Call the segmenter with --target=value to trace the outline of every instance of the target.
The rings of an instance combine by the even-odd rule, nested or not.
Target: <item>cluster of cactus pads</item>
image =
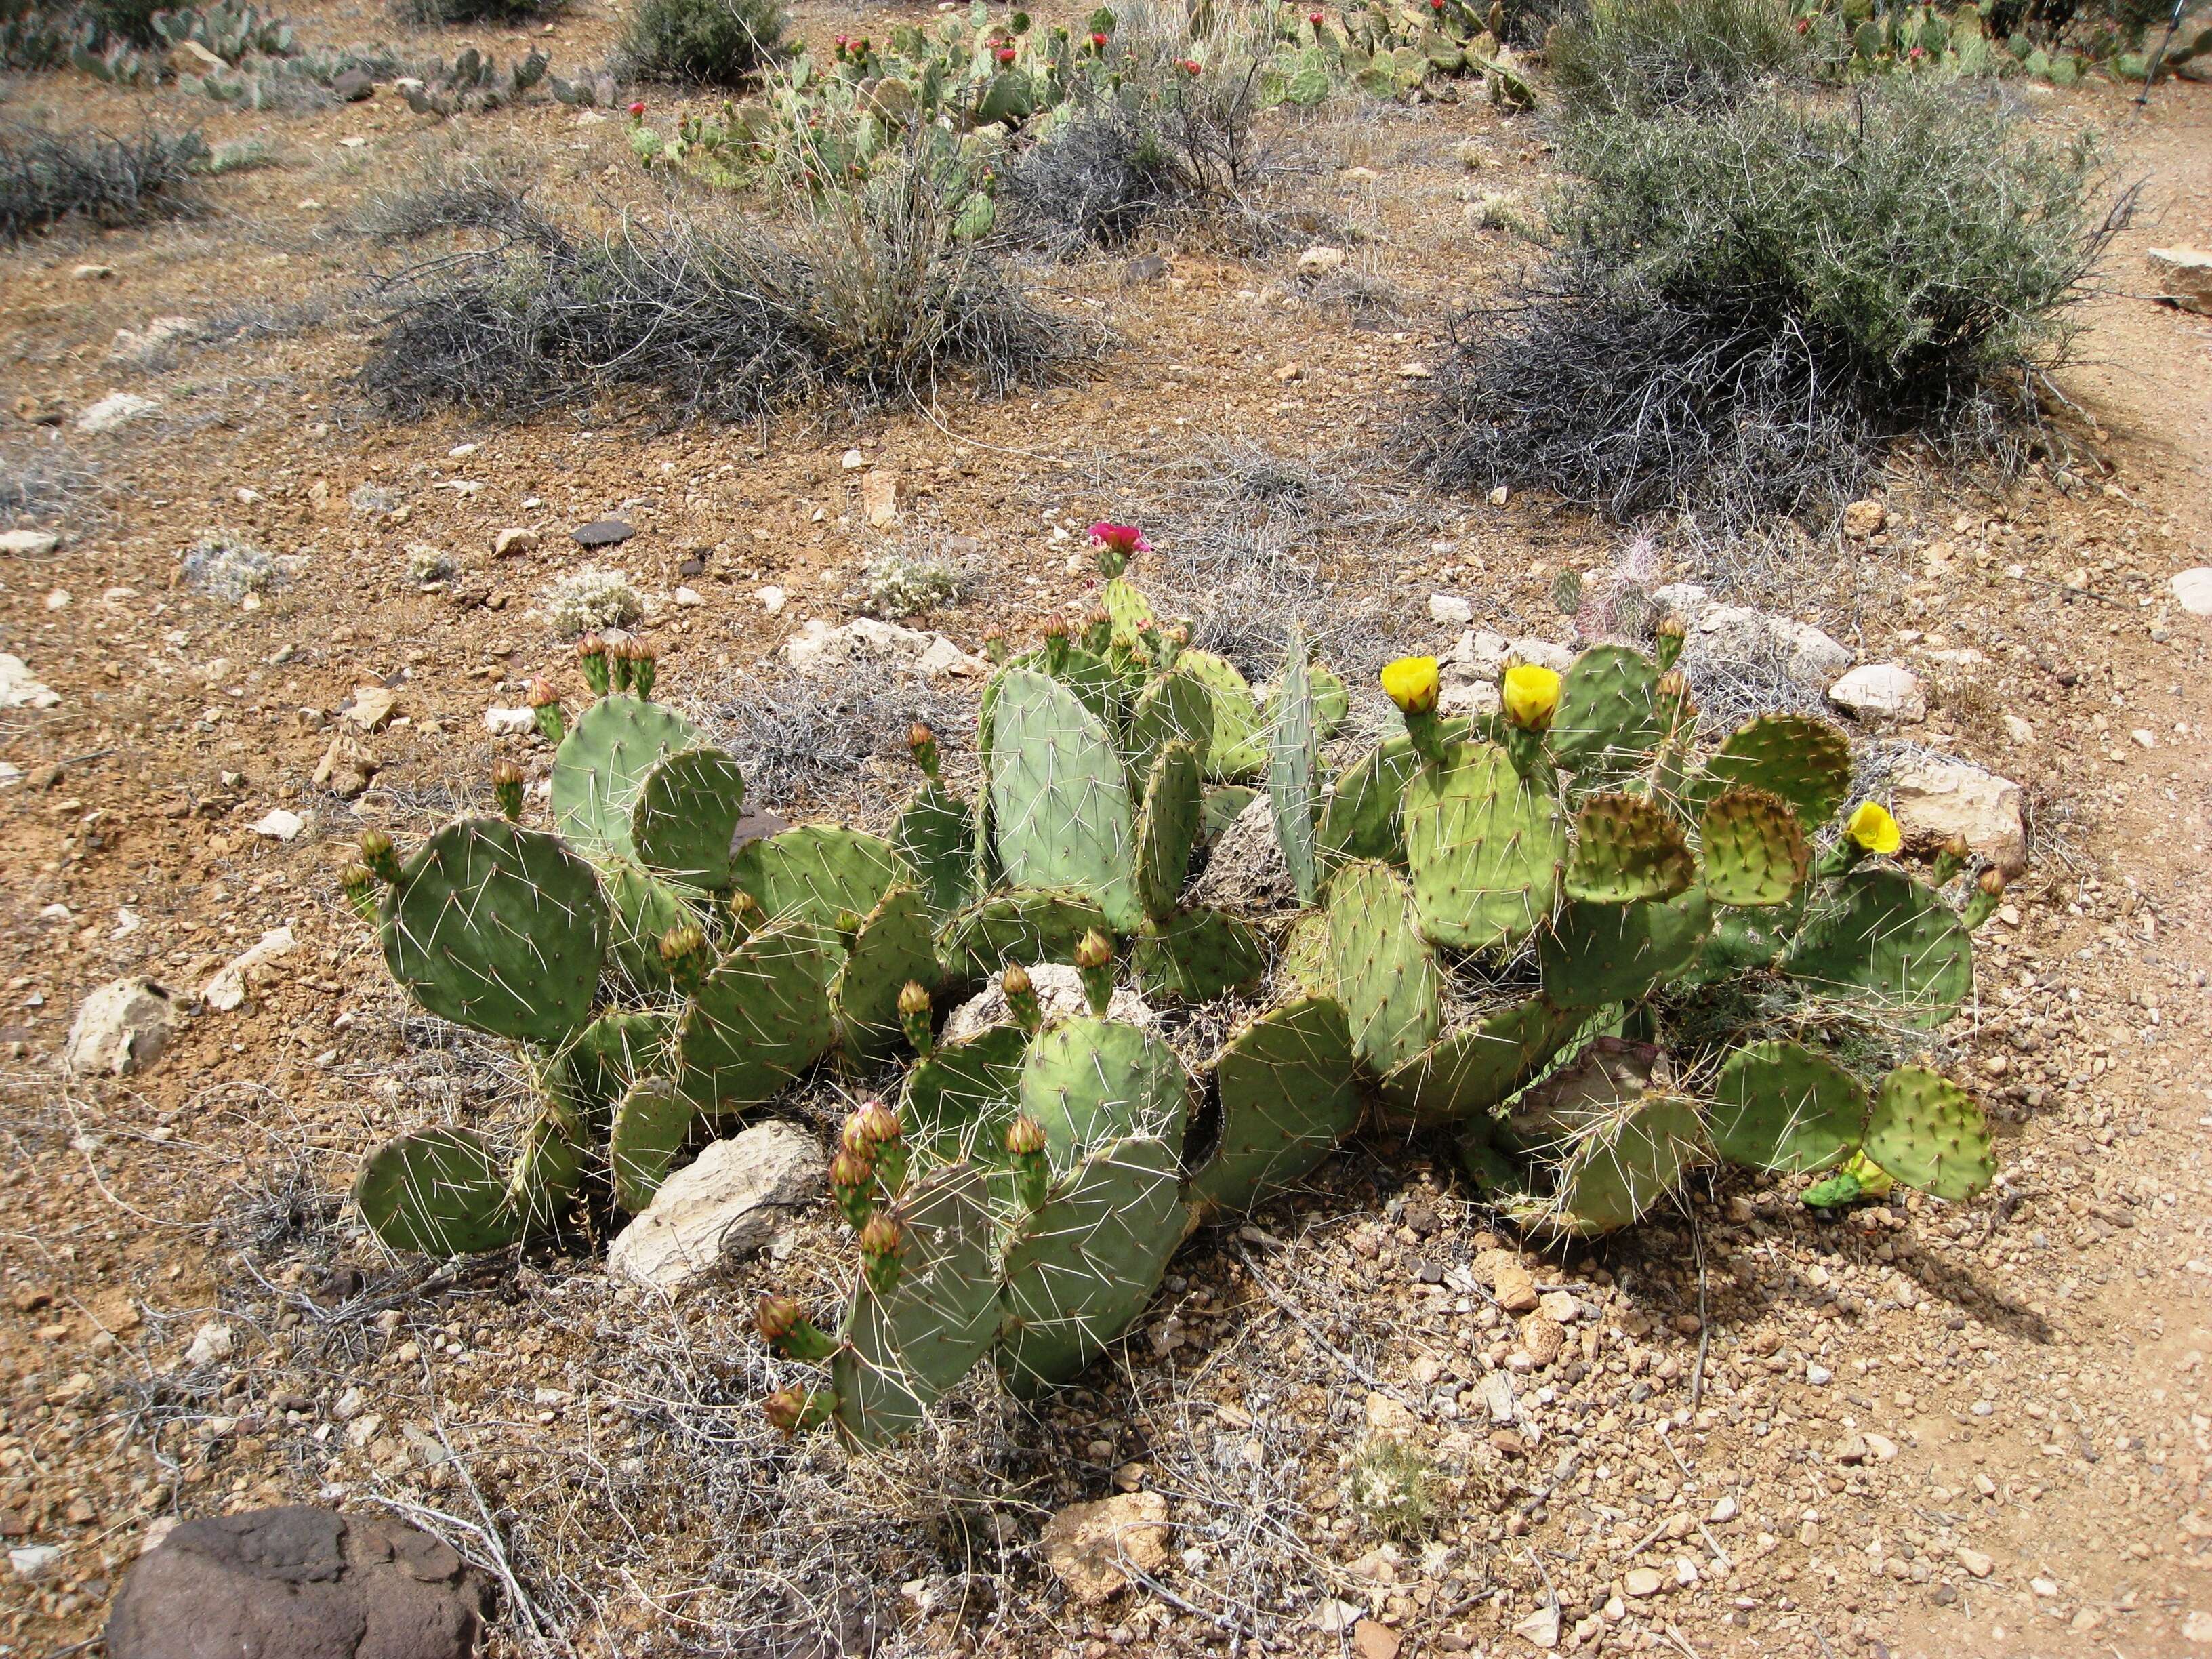
[[[827,1422],[859,1443],[893,1437],[987,1357],[1018,1392],[1071,1378],[1139,1314],[1190,1230],[1304,1176],[1354,1130],[1448,1133],[1492,1200],[1540,1237],[1589,1237],[1626,1225],[1679,1193],[1688,1170],[1717,1162],[1819,1179],[1808,1201],[1838,1205],[1901,1182],[1955,1200],[1980,1191],[1994,1173],[1986,1123],[1962,1089],[1911,1059],[1973,991],[1970,934],[1997,906],[2003,880],[1945,848],[1927,881],[1901,866],[1896,823],[1869,803],[1843,818],[1852,763],[1843,734],[1815,718],[1770,714],[1705,744],[1666,623],[1652,653],[1596,645],[1565,672],[1515,665],[1494,714],[1446,717],[1432,659],[1401,659],[1382,675],[1404,726],[1330,774],[1347,691],[1296,641],[1278,684],[1261,696],[1122,578],[1136,532],[1102,525],[1099,605],[1018,656],[994,635],[971,798],[941,776],[933,734],[908,735],[923,780],[886,839],[818,823],[737,843],[744,785],[736,763],[650,697],[651,658],[586,642],[585,670],[601,697],[570,726],[549,688],[533,695],[555,758],[549,831],[521,827],[520,772],[495,776],[504,817],[449,825],[405,862],[379,836],[347,879],[399,981],[428,1010],[524,1043],[543,1085],[540,1113],[503,1166],[485,1139],[447,1129],[404,1137],[370,1158],[356,1189],[362,1213],[393,1244],[445,1251],[491,1249],[555,1221],[587,1181],[635,1211],[698,1134],[764,1103],[825,1057],[858,1078],[898,1079],[848,1121],[830,1179],[861,1258],[834,1334],[787,1297],[763,1303],[760,1332],[784,1356],[828,1366],[826,1383],[778,1394],[769,1410],[789,1428]],[[1264,799],[1299,903],[1246,916],[1187,902],[1194,848]],[[1047,1021],[1030,969],[1073,964],[1087,1010]],[[947,1033],[944,1012],[998,977],[997,1022]],[[1213,1006],[1182,1029],[1228,1031],[1218,1046],[1170,1042],[1182,1009]],[[1123,977],[1166,1018],[1118,1004]]]

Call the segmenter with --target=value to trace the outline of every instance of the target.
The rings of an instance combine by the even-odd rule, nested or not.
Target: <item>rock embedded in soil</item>
[[[2203,315],[2212,315],[2212,252],[2189,245],[2148,249],[2145,258],[2164,295],[2183,309]]]
[[[80,413],[76,422],[76,429],[91,434],[112,431],[150,414],[160,407],[158,400],[118,391],[91,404]]]
[[[1869,498],[1854,501],[1847,505],[1842,516],[1842,527],[1845,535],[1854,539],[1865,539],[1884,530],[1887,521],[1887,507],[1881,501]]]
[[[58,547],[60,538],[56,532],[40,530],[20,529],[0,532],[0,554],[36,557],[51,554]]]
[[[1149,1576],[1160,1571],[1167,1559],[1169,1504],[1158,1492],[1139,1492],[1068,1506],[1056,1513],[1042,1529],[1039,1542],[1048,1565],[1077,1601],[1091,1606],[1108,1601],[1131,1582],[1129,1568]]]
[[[2177,601],[2186,613],[2197,617],[2212,617],[2212,567],[2197,567],[2179,572],[2170,579],[2170,587]]]
[[[614,1240],[608,1255],[608,1270],[617,1277],[672,1293],[716,1270],[723,1262],[759,1249],[790,1222],[793,1209],[819,1196],[826,1174],[826,1161],[814,1136],[794,1123],[775,1119],[710,1144],[695,1162],[667,1178],[644,1213],[633,1219]]]
[[[118,978],[91,993],[79,1008],[64,1048],[63,1066],[71,1076],[129,1076],[143,1069],[157,1057],[178,1025],[178,1016],[171,993],[154,981],[141,976]]]
[[[1856,667],[1828,687],[1828,701],[1846,713],[1862,720],[1886,720],[1915,724],[1926,719],[1927,702],[1920,679],[1909,670],[1895,664],[1876,663]]]
[[[576,527],[571,532],[573,539],[580,546],[588,549],[599,549],[619,544],[629,539],[635,532],[634,527],[623,520],[610,519],[594,521]]]
[[[1040,963],[1027,969],[1045,1024],[1088,1014],[1089,1006],[1078,969],[1064,964]],[[1008,1018],[1003,990],[995,978],[987,988],[955,1009],[948,1018],[941,1036],[944,1042],[960,1041],[1004,1022]],[[1131,987],[1116,985],[1109,1005],[1109,1018],[1149,1029],[1158,1025],[1159,1015]]]
[[[1963,763],[1929,760],[1901,769],[1892,777],[1893,809],[1908,844],[1931,848],[1957,836],[2009,878],[2026,869],[2027,852],[2021,787],[2009,780]]]
[[[1206,867],[1192,889],[1192,902],[1243,912],[1271,910],[1296,902],[1296,889],[1276,834],[1272,804],[1263,793],[1256,796],[1217,838]]]
[[[300,1505],[191,1521],[176,1527],[131,1565],[104,1632],[108,1659],[180,1659],[185,1655],[301,1656],[303,1659],[471,1659],[483,1640],[492,1600],[489,1583],[441,1540],[392,1519]]]
[[[799,634],[788,637],[782,650],[786,662],[795,672],[813,678],[835,678],[855,670],[914,673],[932,683],[951,677],[979,677],[988,673],[989,665],[963,652],[944,635],[905,628],[864,617],[836,629],[817,619],[809,621]]]
[[[1684,644],[1683,665],[1693,679],[1714,670],[1734,666],[1778,665],[1790,680],[1809,685],[1820,684],[1850,665],[1852,652],[1818,628],[1796,620],[1743,606],[1707,604],[1698,609]]]

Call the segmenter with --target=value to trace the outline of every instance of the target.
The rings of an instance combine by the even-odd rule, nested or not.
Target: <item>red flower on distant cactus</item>
[[[1188,74],[1195,76],[1201,73],[1202,66],[1196,59],[1184,59],[1180,65]]]
[[[628,112],[634,118],[641,118],[646,114],[647,106],[643,100],[633,101],[628,107]]]
[[[1089,39],[1094,52],[1103,52],[1108,43],[1108,36],[1102,33],[1093,33]]]
[[[1151,545],[1137,526],[1101,521],[1091,526],[1088,533],[1093,541],[1127,557],[1151,550]]]
[[[1908,61],[1917,62],[1926,56],[1924,48],[1918,46],[1914,46],[1908,54]]]
[[[1000,48],[996,55],[998,62],[1003,65],[1011,65],[1015,62],[1018,55],[1017,49],[1011,46]]]
[[[1317,10],[1309,14],[1308,21],[1315,29],[1319,30],[1322,26],[1324,19],[1322,12]]]
[[[1796,24],[1796,32],[1802,35],[1808,33],[1811,26],[1811,20],[1808,18],[1799,18]]]

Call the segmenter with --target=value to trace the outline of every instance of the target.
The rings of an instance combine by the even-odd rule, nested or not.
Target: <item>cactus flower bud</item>
[[[580,667],[587,684],[595,696],[606,696],[610,689],[610,671],[606,641],[599,633],[590,631],[577,641],[576,650]]]
[[[1003,665],[1007,659],[1006,632],[1003,627],[994,624],[986,629],[982,639],[986,656],[994,665]]]
[[[830,1417],[837,1401],[834,1393],[825,1390],[810,1390],[794,1387],[779,1390],[763,1402],[763,1413],[773,1426],[787,1437],[819,1425]]]
[[[1993,866],[1982,871],[1977,881],[1978,891],[1990,897],[2000,897],[2007,889],[2007,880],[2002,871]]]
[[[1065,641],[1069,637],[1069,626],[1066,617],[1054,613],[1047,617],[1042,626],[1042,635],[1048,641],[1055,640]]]
[[[366,864],[350,860],[339,872],[339,883],[348,905],[361,920],[372,924],[376,921],[380,883]]]
[[[713,967],[713,957],[703,929],[694,923],[681,923],[662,933],[658,946],[660,958],[678,988],[688,995],[695,993]]]
[[[502,816],[510,822],[520,822],[523,803],[524,776],[521,768],[511,759],[501,757],[492,764],[490,777],[496,803]]]
[[[625,655],[629,664],[632,687],[641,700],[649,700],[657,679],[658,650],[650,642],[633,638],[626,643]]]
[[[939,750],[935,734],[927,724],[917,721],[910,726],[908,739],[909,752],[915,763],[928,779],[937,780],[939,770]]]
[[[2001,903],[2007,884],[2003,872],[1994,866],[1983,870],[1977,879],[1975,890],[1968,897],[1962,916],[1962,921],[1969,932],[1979,927],[1994,914]]]
[[[1863,801],[1853,811],[1846,824],[1846,837],[1862,851],[1883,855],[1895,854],[1902,845],[1901,832],[1892,813],[1875,801]]]
[[[1678,667],[1668,670],[1659,678],[1655,686],[1655,694],[1662,701],[1679,703],[1686,702],[1690,694],[1690,686],[1686,677]]]
[[[1009,965],[1001,975],[1001,988],[1009,1014],[1024,1030],[1034,1034],[1042,1024],[1042,1008],[1030,975],[1019,963]]]
[[[360,860],[380,881],[394,884],[401,878],[402,870],[394,843],[389,835],[380,830],[371,828],[363,831],[359,842]]]
[[[1516,726],[1533,733],[1547,730],[1558,707],[1563,678],[1558,672],[1534,664],[1517,664],[1507,669],[1500,686],[1501,698],[1507,717]]]
[[[1685,625],[1679,617],[1670,614],[1657,623],[1655,629],[1655,659],[1662,672],[1673,669],[1682,651],[1686,634]]]
[[[899,1141],[902,1136],[902,1127],[897,1115],[878,1098],[871,1098],[856,1109],[849,1120],[847,1131],[849,1144],[876,1149]]]
[[[875,1169],[872,1159],[846,1145],[832,1161],[829,1175],[833,1194],[849,1224],[857,1230],[866,1224],[873,1211]]]
[[[799,1302],[787,1296],[764,1295],[756,1307],[755,1322],[757,1333],[772,1350],[783,1358],[823,1364],[835,1355],[838,1344],[806,1318]]]
[[[917,981],[907,981],[896,999],[902,1030],[909,1043],[921,1057],[927,1058],[933,1048],[932,999],[927,988]]]
[[[1954,833],[1937,851],[1933,872],[1934,884],[1939,887],[1948,884],[1964,866],[1971,853],[1971,847],[1963,835]]]
[[[1017,1115],[1006,1131],[1005,1147],[1014,1164],[1018,1197],[1025,1207],[1034,1212],[1045,1200],[1049,1175],[1045,1131],[1036,1120],[1024,1113]]]
[[[1111,939],[1096,928],[1087,931],[1075,947],[1074,963],[1080,975],[1087,1002],[1093,1015],[1103,1018],[1110,1004],[1113,988],[1113,946]]]
[[[531,680],[527,692],[527,701],[534,714],[538,731],[547,743],[557,746],[565,738],[565,714],[555,690],[550,682],[542,676]]]
[[[1389,664],[1381,671],[1381,684],[1387,696],[1408,717],[1432,714],[1436,708],[1440,693],[1440,678],[1437,659],[1431,657],[1403,657]]]
[[[888,1293],[896,1283],[906,1243],[902,1229],[895,1218],[881,1212],[872,1215],[860,1231],[860,1243],[866,1279],[879,1295]]]
[[[1095,654],[1103,655],[1108,651],[1112,641],[1113,627],[1111,615],[1102,606],[1096,606],[1085,615],[1083,623],[1082,644]]]
[[[1044,1130],[1036,1119],[1025,1114],[1017,1115],[1007,1130],[1005,1143],[1006,1152],[1014,1158],[1033,1156],[1045,1151],[1047,1144]]]

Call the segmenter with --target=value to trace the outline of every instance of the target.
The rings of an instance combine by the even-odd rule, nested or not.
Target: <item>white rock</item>
[[[1686,630],[1694,627],[1698,617],[1710,603],[1708,591],[1703,585],[1689,582],[1667,585],[1653,591],[1650,596],[1654,620],[1671,616],[1680,621]]]
[[[60,1547],[52,1545],[27,1545],[10,1547],[9,1553],[10,1569],[18,1580],[26,1583],[37,1583],[51,1575],[61,1561],[64,1553]]]
[[[59,536],[52,532],[27,529],[19,529],[0,532],[0,554],[40,557],[54,551],[59,544]]]
[[[1504,635],[1487,629],[1470,629],[1461,635],[1439,660],[1440,678],[1446,686],[1473,682],[1495,683],[1502,676],[1512,643]]]
[[[1427,603],[1432,622],[1443,626],[1466,627],[1472,620],[1472,606],[1468,601],[1456,596],[1437,593],[1431,596]]]
[[[2033,743],[2036,730],[2031,723],[2016,714],[2007,712],[2002,717],[2002,721],[2009,740],[2016,745],[2024,746]]]
[[[1056,1019],[1088,1014],[1089,1007],[1079,970],[1066,964],[1041,963],[1026,967],[1047,1025]],[[999,981],[994,978],[987,988],[952,1012],[944,1029],[941,1040],[948,1042],[969,1036],[1007,1019],[1006,1001]],[[1158,1026],[1158,1016],[1131,988],[1117,985],[1109,1006],[1109,1017],[1146,1028]]]
[[[787,597],[786,590],[778,586],[767,586],[757,590],[756,596],[769,616],[777,615],[784,609]]]
[[[1347,254],[1340,248],[1326,245],[1316,245],[1304,249],[1298,257],[1297,268],[1302,275],[1320,275],[1342,269],[1347,260]]]
[[[1852,652],[1811,624],[1744,606],[1708,604],[1700,607],[1684,641],[1684,665],[1693,679],[1708,665],[1745,664],[1778,666],[1790,679],[1808,684],[1822,684],[1851,663]]]
[[[46,684],[33,678],[24,660],[10,653],[0,653],[0,708],[31,708],[39,710],[59,704],[60,696]]]
[[[2009,780],[1961,763],[1925,760],[1900,769],[1892,777],[1893,810],[1908,844],[1936,845],[1956,835],[2010,877],[2027,867],[2027,843],[2021,787]]]
[[[388,723],[396,711],[398,699],[396,692],[381,685],[364,684],[355,689],[347,705],[341,712],[341,719],[364,732],[375,732]]]
[[[539,545],[539,537],[535,530],[522,526],[512,526],[501,529],[495,537],[494,550],[495,556],[518,556],[534,552]]]
[[[535,711],[528,706],[504,708],[495,705],[487,708],[483,716],[486,731],[492,736],[507,736],[527,733],[536,728]]]
[[[808,621],[800,633],[787,639],[783,648],[786,661],[794,671],[814,678],[834,678],[858,669],[905,671],[934,681],[951,676],[980,676],[988,673],[988,664],[962,652],[941,634],[908,629],[864,617],[836,629],[817,619]]]
[[[160,407],[158,400],[118,391],[91,404],[80,413],[75,424],[78,430],[90,434],[106,433],[149,414]]]
[[[2192,616],[2212,617],[2212,567],[2197,567],[2179,572],[2170,580],[2171,590],[2184,610]]]
[[[128,1076],[152,1063],[176,1028],[177,1012],[168,991],[142,976],[116,979],[90,994],[80,1006],[65,1043],[61,1063],[71,1076]]]
[[[235,1340],[230,1326],[219,1321],[209,1321],[198,1328],[185,1354],[185,1362],[189,1365],[197,1366],[225,1361],[232,1358],[235,1346]]]
[[[2147,251],[2146,260],[2160,283],[2163,293],[2183,308],[2200,314],[2212,315],[2212,253],[2193,246],[2154,247]]]
[[[840,464],[844,470],[857,471],[863,469],[868,465],[862,450],[852,448],[843,453]]]
[[[200,325],[196,319],[178,315],[153,318],[143,331],[117,329],[109,355],[112,360],[127,361],[148,356],[178,341],[189,340],[198,336]]]
[[[696,591],[688,586],[680,586],[675,589],[672,597],[674,604],[680,608],[696,608],[704,605],[704,599]]]
[[[244,1004],[249,988],[271,976],[267,966],[292,953],[298,945],[293,930],[289,925],[265,932],[258,943],[234,958],[209,980],[201,993],[201,1000],[208,1006],[220,1012],[232,1012]]]
[[[897,480],[896,473],[883,468],[872,468],[864,474],[860,486],[863,506],[866,520],[871,527],[884,528],[892,524],[898,516],[896,502]]]
[[[1827,696],[1835,706],[1860,719],[1888,719],[1913,723],[1925,720],[1927,710],[1925,695],[1919,678],[1907,669],[1895,664],[1876,663],[1856,667],[1829,687]]]
[[[1476,679],[1468,683],[1447,686],[1439,693],[1438,711],[1447,717],[1462,715],[1476,718],[1497,713],[1502,706],[1501,695],[1496,684]]]
[[[1806,1381],[1810,1386],[1825,1387],[1833,1380],[1833,1371],[1828,1368],[1808,1363],[1806,1370]]]
[[[1538,1609],[1513,1626],[1516,1632],[1538,1649],[1549,1650],[1558,1648],[1561,1633],[1561,1615],[1556,1605],[1547,1605]]]
[[[289,842],[296,838],[305,827],[305,820],[299,814],[284,808],[272,808],[250,827],[254,833],[283,842]]]
[[[1571,666],[1577,653],[1567,647],[1531,636],[1513,640],[1506,654],[1505,665],[1524,664],[1547,668],[1563,673]]]
[[[664,1182],[647,1210],[627,1225],[610,1247],[607,1266],[614,1275],[672,1293],[715,1269],[723,1261],[760,1249],[788,1224],[795,1207],[812,1201],[820,1193],[827,1165],[816,1137],[794,1123],[774,1119],[709,1145],[696,1160]]]

